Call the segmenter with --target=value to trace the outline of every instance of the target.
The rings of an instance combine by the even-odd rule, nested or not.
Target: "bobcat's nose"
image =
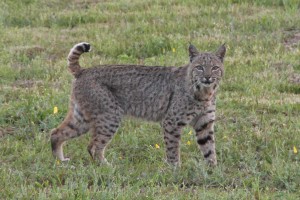
[[[211,78],[213,77],[203,77],[202,82],[203,83],[208,85],[209,84],[213,83],[215,81]]]

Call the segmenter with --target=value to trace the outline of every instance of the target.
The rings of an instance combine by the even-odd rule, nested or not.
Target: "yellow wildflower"
[[[296,147],[295,145],[293,148],[294,155],[295,154],[299,153],[298,152],[297,148]]]
[[[193,131],[191,129],[188,134],[191,135],[193,134]]]
[[[56,165],[60,165],[60,160],[57,159],[56,161]]]
[[[56,105],[53,110],[53,114],[54,114],[58,113],[58,107]]]
[[[175,53],[176,51],[176,49],[174,48],[172,48],[172,52]]]
[[[155,148],[158,149],[161,147],[157,144],[155,144]]]
[[[191,145],[191,142],[189,141],[188,140],[186,144],[188,145]]]

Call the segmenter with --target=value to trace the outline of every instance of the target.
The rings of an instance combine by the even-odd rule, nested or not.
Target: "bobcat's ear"
[[[221,62],[225,61],[224,60],[225,54],[226,54],[226,50],[225,43],[224,44],[220,46],[216,53],[216,55],[219,59],[220,57]]]
[[[189,52],[190,62],[194,61],[193,60],[199,53],[195,46],[193,46],[190,42],[189,49],[188,47]]]

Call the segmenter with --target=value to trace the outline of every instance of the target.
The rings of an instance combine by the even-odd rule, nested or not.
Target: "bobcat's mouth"
[[[208,88],[215,87],[215,86],[217,83],[217,79],[213,77],[202,77],[198,79],[197,78],[197,82],[196,80],[194,86],[196,90],[200,90],[202,88]]]
[[[204,80],[206,81],[201,81],[201,85],[203,85],[205,87],[210,87],[214,84],[214,80]]]
[[[209,85],[214,82],[212,81],[202,81],[201,83],[205,85]]]
[[[214,81],[210,82],[199,82],[201,83],[196,85],[196,89],[199,90],[202,88],[209,88],[213,86],[214,85]]]

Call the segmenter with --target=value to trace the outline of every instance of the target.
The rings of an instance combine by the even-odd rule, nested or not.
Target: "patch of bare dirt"
[[[43,81],[39,80],[41,81],[37,80],[39,81],[33,80],[16,80],[18,81],[14,82],[13,87],[24,88],[33,88],[31,87],[43,85]]]
[[[38,46],[19,46],[15,47],[11,49],[12,53],[17,54],[22,54],[26,55],[29,59],[33,59],[34,58],[38,55],[39,55],[46,50],[45,49],[45,48]]]
[[[276,63],[272,63],[271,66],[272,67],[278,71],[288,71],[289,73],[288,79],[289,83],[296,84],[296,85],[300,85],[300,74],[295,72],[294,67],[294,65],[286,62],[278,62]]]
[[[298,44],[300,44],[300,30],[291,30],[286,32],[288,36],[285,38],[284,43],[285,47],[290,50],[292,50],[297,47]]]
[[[3,128],[0,127],[0,138],[6,136],[6,135],[10,135],[14,133],[14,128],[9,127]]]
[[[300,86],[300,74],[296,73],[295,73],[291,74],[291,76],[289,77],[289,81],[294,84],[296,84]]]
[[[85,0],[84,2],[80,0],[74,0],[74,4],[79,8],[88,8],[90,6],[94,6],[98,4],[99,3],[104,3],[109,1],[106,0],[101,0],[103,1],[95,0]]]
[[[258,100],[258,103],[263,104],[269,105],[270,103],[270,102],[282,105],[289,103],[287,104],[299,104],[300,102],[300,96],[296,94],[286,94],[285,96],[280,99],[275,100],[271,100],[262,98],[263,99]]]
[[[289,63],[285,62],[276,62],[278,63],[273,63],[270,65],[278,71],[284,71],[289,70],[287,71],[292,71],[293,67],[293,65]]]

